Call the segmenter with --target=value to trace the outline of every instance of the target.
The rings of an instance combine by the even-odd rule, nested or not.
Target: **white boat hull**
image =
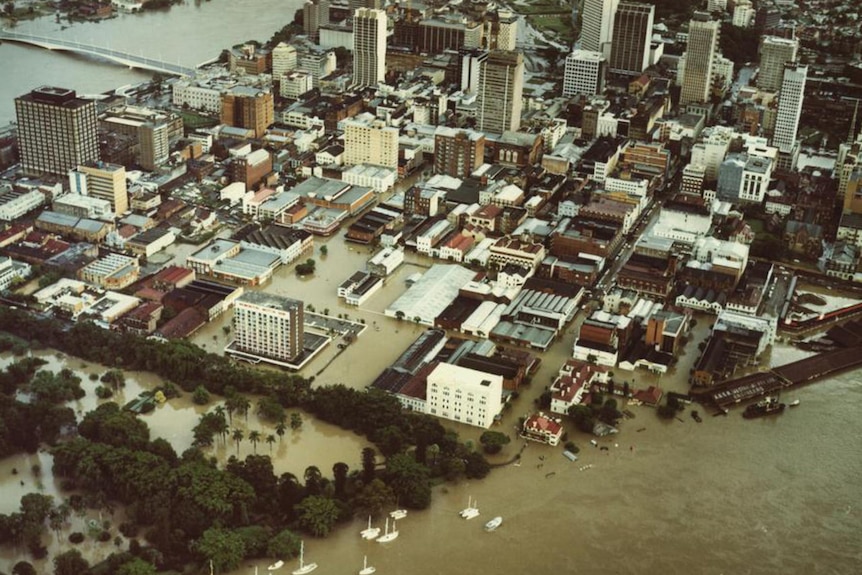
[[[361,538],[368,540],[372,540],[376,538],[380,535],[380,528],[372,528],[370,529],[366,529],[361,532]]]
[[[371,575],[376,572],[376,568],[372,566],[369,566],[359,571],[359,575]]]
[[[390,516],[394,519],[402,519],[406,517],[407,515],[407,511],[403,509],[398,509],[400,510],[395,510],[391,512],[390,511]]]
[[[284,561],[279,560],[273,564],[267,567],[268,572],[269,571],[273,571],[279,569],[284,566]]]
[[[489,521],[485,525],[485,530],[490,532],[496,530],[502,523],[502,517],[499,516]]]
[[[293,571],[292,570],[292,575],[305,575],[317,569],[318,565],[315,563],[309,563]]]

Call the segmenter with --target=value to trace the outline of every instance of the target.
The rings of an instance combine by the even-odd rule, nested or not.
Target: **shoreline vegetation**
[[[65,492],[76,493],[61,503],[37,492],[23,496],[19,512],[0,516],[0,544],[25,546],[34,560],[47,556],[41,539],[49,526],[59,537],[72,511],[123,508],[125,519],[118,529],[129,541],[128,551],[118,551],[92,569],[74,547],[53,559],[75,565],[69,573],[137,573],[132,566],[149,565],[142,573],[182,571],[192,564],[204,569],[211,559],[216,573],[232,570],[244,560],[268,557],[286,559],[297,556],[302,535],[321,537],[355,517],[380,516],[395,503],[410,510],[429,507],[433,484],[465,478],[479,479],[489,474],[490,466],[484,456],[431,416],[404,411],[396,398],[377,390],[357,391],[342,385],[312,387],[313,378],[247,367],[183,341],[162,342],[105,330],[89,322],[70,326],[55,319],[38,318],[23,310],[1,307],[0,324],[8,335],[0,337],[0,350],[20,354],[27,349],[50,348],[109,368],[102,378],[103,387],[122,386],[122,370],[153,372],[166,382],[162,390],[168,396],[180,389],[191,394],[208,393],[226,398],[224,403],[199,416],[193,447],[178,455],[165,439],[151,439],[147,423],[115,403],[105,402],[79,420],[65,402],[83,394],[78,376],[69,369],[56,374],[39,370],[43,360],[21,357],[0,373],[0,458],[48,445],[54,461],[54,474]],[[315,465],[307,468],[301,478],[288,472],[276,477],[270,456],[254,453],[241,461],[232,455],[223,469],[200,449],[218,442],[243,441],[243,430],[231,428],[232,419],[253,410],[274,424],[280,441],[284,427],[295,424],[284,410],[299,407],[319,419],[368,438],[375,447],[362,449],[360,469],[352,470],[344,462],[333,465],[331,478]],[[262,396],[253,406],[245,393]],[[30,400],[20,401],[19,392]]]

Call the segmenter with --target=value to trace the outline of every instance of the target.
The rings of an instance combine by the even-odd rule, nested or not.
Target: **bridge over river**
[[[66,51],[106,60],[132,68],[144,69],[171,75],[186,76],[193,76],[196,68],[189,67],[156,59],[99,46],[85,44],[76,41],[18,32],[2,28],[0,32],[0,41],[16,42],[41,47],[49,50]],[[196,66],[199,67],[210,62],[206,62]]]

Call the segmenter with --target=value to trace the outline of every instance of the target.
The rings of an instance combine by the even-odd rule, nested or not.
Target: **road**
[[[634,251],[635,245],[645,230],[652,226],[657,218],[661,208],[662,199],[654,199],[645,210],[636,226],[626,236],[631,239],[626,241],[613,257],[603,273],[599,277],[596,286],[598,292],[603,293],[614,284],[616,276],[621,268],[628,260]]]

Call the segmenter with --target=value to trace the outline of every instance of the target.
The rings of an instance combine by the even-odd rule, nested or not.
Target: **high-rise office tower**
[[[271,360],[289,363],[298,357],[303,350],[304,320],[303,302],[294,299],[258,292],[246,292],[236,300],[234,308],[234,329],[235,339],[232,345],[236,352]]]
[[[523,55],[519,52],[507,51],[492,51],[480,66],[478,94],[478,129],[499,134],[505,131],[518,131],[521,119],[524,65]]]
[[[582,7],[582,22],[579,41],[581,50],[597,52],[603,52],[610,44],[612,39],[614,15],[617,9],[618,0],[584,0]]]
[[[798,39],[788,39],[775,36],[764,36],[760,44],[759,51],[759,70],[756,81],[756,86],[764,91],[775,92],[781,88],[785,64],[796,60],[799,44]]]
[[[606,63],[604,56],[599,52],[580,50],[575,50],[566,58],[563,85],[563,96],[583,95],[590,96],[601,94],[604,90]]]
[[[680,107],[690,103],[703,103],[710,101],[710,91],[719,36],[719,22],[711,19],[711,15],[703,12],[696,12],[689,26],[688,42],[686,50],[680,99]]]
[[[94,101],[77,98],[75,91],[57,87],[43,86],[15,99],[15,104],[18,127],[18,141],[22,168],[27,175],[49,175],[65,176],[78,165],[99,160],[98,123],[96,105]]]
[[[354,14],[353,25],[353,79],[354,85],[362,87],[369,86],[375,86],[385,80],[386,37],[387,17],[383,10],[364,8],[358,8]]]
[[[307,0],[303,6],[303,27],[305,34],[314,40],[318,39],[320,26],[329,24],[329,0]]]
[[[779,95],[778,109],[772,145],[778,148],[780,153],[788,154],[792,152],[796,144],[799,121],[801,114],[808,67],[797,63],[787,63],[784,68],[783,77]]]
[[[488,52],[484,50],[473,49],[471,50],[462,50],[460,53],[460,70],[461,82],[460,87],[463,92],[472,94],[478,91],[479,73],[482,63],[488,58]]]
[[[650,46],[655,9],[655,5],[630,2],[620,2],[615,14],[613,25],[611,52],[609,68],[611,72],[630,75],[639,75],[650,65]]]
[[[115,215],[119,216],[128,211],[129,207],[125,166],[96,161],[83,164],[68,173],[71,192],[105,200],[109,202]]]

